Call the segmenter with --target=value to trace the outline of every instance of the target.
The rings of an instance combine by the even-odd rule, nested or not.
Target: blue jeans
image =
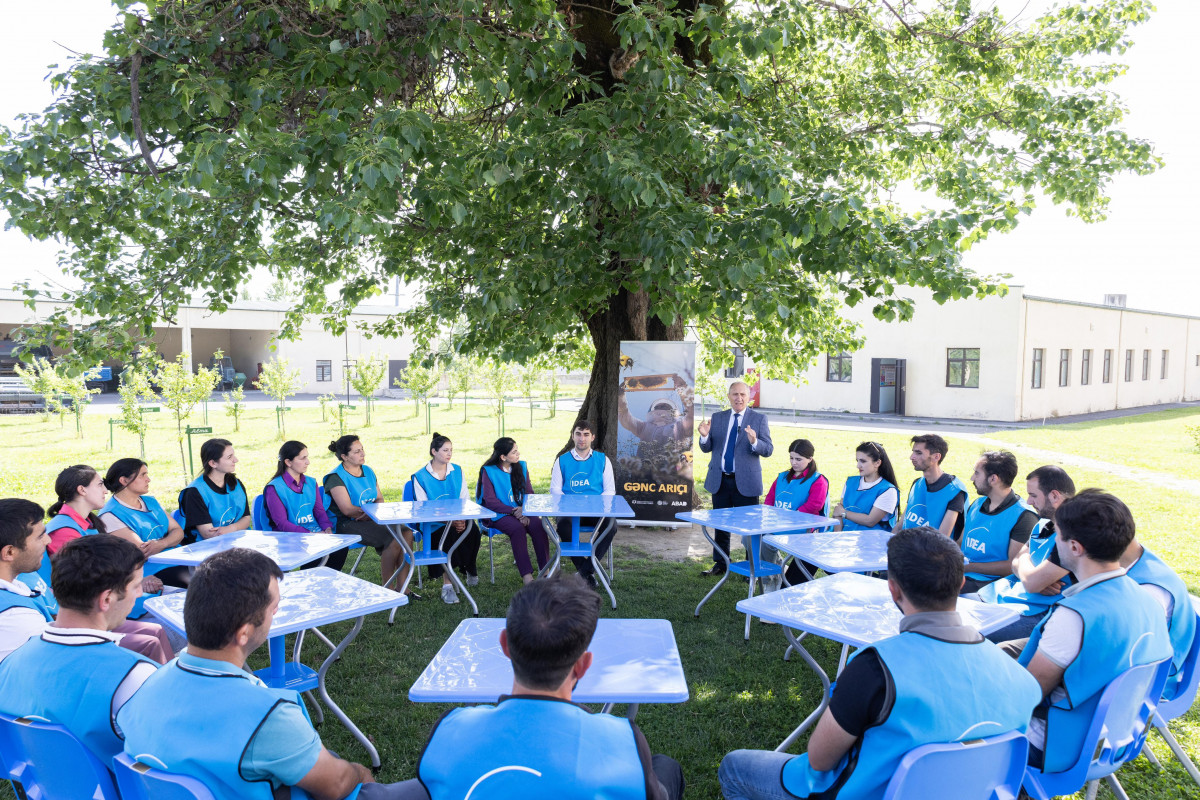
[[[790,754],[772,751],[743,749],[730,752],[725,756],[720,765],[718,775],[723,796],[728,800],[793,800],[794,796],[782,786],[782,770],[785,763],[796,756]]]

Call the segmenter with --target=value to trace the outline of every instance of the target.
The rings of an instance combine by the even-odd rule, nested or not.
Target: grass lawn
[[[746,585],[733,578],[697,619],[691,613],[708,584],[697,576],[698,562],[675,563],[645,557],[618,540],[616,547],[618,610],[603,609],[607,616],[665,618],[672,621],[689,683],[691,701],[680,705],[642,705],[637,719],[654,749],[677,757],[685,767],[689,798],[718,798],[717,767],[724,753],[740,747],[772,748],[819,702],[820,682],[801,663],[781,661],[784,639],[777,628],[753,624],[749,643],[742,640],[742,617],[733,610]],[[413,777],[417,758],[431,725],[449,706],[413,704],[406,697],[410,685],[469,609],[469,605],[445,606],[429,591],[426,599],[401,610],[392,628],[381,613],[368,619],[355,644],[329,673],[332,696],[375,742],[384,760],[380,780],[393,781]],[[108,452],[107,414],[87,414],[84,440],[36,417],[0,417],[0,435],[6,442],[0,496],[20,495],[49,505],[55,475],[65,464],[88,463],[102,470],[117,457],[138,454],[136,437],[117,431],[117,452]],[[1193,523],[1196,496],[1071,468],[1078,487],[1099,486],[1119,494],[1133,508],[1143,540],[1177,568],[1193,592],[1200,593],[1200,557]],[[373,427],[355,431],[363,436],[368,458],[389,498],[398,499],[403,481],[425,461],[424,413],[414,418],[412,403],[378,404]],[[237,434],[215,403],[208,419],[218,435],[234,440],[240,460],[238,474],[256,491],[272,475],[278,443],[273,412],[267,408],[248,411]],[[786,444],[797,436],[811,439],[817,447],[817,460],[836,490],[853,470],[853,450],[864,434],[775,425],[772,430],[777,452],[763,468],[768,475],[786,468]],[[550,421],[542,408],[531,430],[526,409],[511,410],[506,431],[517,439],[539,491],[548,487],[551,458],[566,441],[569,413]],[[497,422],[477,406],[464,426],[461,406],[446,407],[433,410],[433,427],[455,441],[455,459],[472,479],[497,435]],[[169,510],[185,481],[169,416],[153,415],[147,446],[154,492]],[[1161,774],[1142,758],[1119,773],[1132,798],[1200,797],[1200,790],[1172,760]],[[519,583],[506,539],[497,539],[497,584],[487,583],[486,544],[481,555],[482,584],[473,592],[483,616],[501,616]],[[312,474],[319,477],[334,464],[324,447],[337,433],[337,424],[321,423],[319,408],[298,408],[287,415],[288,433],[311,445]],[[1138,421],[1118,420],[1091,427],[1069,451],[1121,463],[1120,442],[1139,439]],[[320,731],[327,745],[349,759],[366,760],[364,751],[336,721],[327,721]],[[968,438],[950,438],[949,471],[968,477],[981,447]],[[906,488],[912,477],[906,436],[870,434],[893,454],[900,483]],[[1193,757],[1200,756],[1200,729],[1195,711],[1172,726]],[[1039,438],[1040,430],[1003,435],[1043,449],[1068,449],[1067,439]],[[809,639],[805,643],[831,674],[836,669],[837,649],[833,643]],[[359,576],[378,581],[379,560],[369,550]],[[325,655],[323,645],[310,639],[305,645],[306,661],[315,665]],[[1183,461],[1164,459],[1157,468],[1190,477],[1195,471],[1171,468]],[[1169,752],[1155,734],[1150,739],[1160,757]],[[349,624],[331,627],[330,635],[344,633]],[[1039,464],[1021,462],[1022,475]],[[1066,436],[1060,429],[1046,429],[1047,436]],[[1168,424],[1154,415],[1148,426]],[[264,652],[251,665],[265,665]]]

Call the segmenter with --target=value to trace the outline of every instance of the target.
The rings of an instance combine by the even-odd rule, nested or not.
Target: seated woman
[[[899,494],[893,469],[884,447],[877,442],[861,442],[856,449],[856,460],[860,475],[848,477],[844,488],[842,500],[831,509],[831,516],[840,520],[836,530],[854,531],[859,530],[876,530],[891,531],[898,520]]]
[[[233,471],[238,462],[231,441],[215,438],[204,442],[199,451],[204,471],[179,494],[179,506],[185,518],[185,541],[193,541],[251,528],[252,520],[245,485],[238,480]]]
[[[824,514],[829,487],[827,478],[819,473],[815,459],[815,447],[808,439],[796,439],[789,446],[790,469],[779,474],[771,486],[764,501],[765,505],[816,515]],[[786,573],[788,584],[796,584],[808,580],[800,565],[793,560]],[[761,546],[762,559],[774,562],[777,550],[764,542]],[[810,576],[818,568],[804,561],[803,566]],[[777,586],[778,581],[772,576],[773,585]]]
[[[95,469],[86,465],[73,465],[61,471],[55,482],[56,502],[47,510],[51,518],[45,527],[51,541],[47,548],[48,557],[43,560],[43,571],[52,565],[52,556],[67,542],[82,536],[106,533],[103,523],[95,513],[105,505],[105,489],[102,479]],[[128,620],[113,631],[122,634],[120,646],[142,654],[162,664],[173,658],[174,652],[166,631],[157,623]],[[154,593],[161,591],[162,583],[155,575],[143,578],[143,592]]]
[[[275,531],[301,533],[332,533],[332,526],[325,511],[322,491],[315,480],[306,476],[309,460],[307,447],[299,441],[288,440],[279,449],[276,473],[263,490],[263,499],[270,526]],[[344,548],[329,556],[324,565],[340,571],[349,551]],[[302,569],[321,566],[320,559],[303,565]]]
[[[365,450],[358,436],[346,433],[327,447],[339,460],[339,465],[323,477],[326,508],[333,513],[336,533],[357,535],[364,546],[374,547],[381,558],[381,583],[386,583],[396,571],[403,558],[403,548],[395,541],[388,528],[370,519],[362,509],[362,505],[384,501],[375,473],[365,462]],[[407,564],[396,579],[402,583],[408,568]],[[411,543],[411,535],[406,529],[405,533]]]
[[[529,558],[526,534],[532,540],[539,570],[545,566],[549,559],[548,537],[540,518],[523,516],[521,507],[526,495],[533,493],[527,465],[522,461],[515,440],[502,436],[494,444],[492,453],[480,470],[477,488],[477,502],[497,515],[487,524],[509,537],[515,560],[524,583],[531,583],[533,579],[532,568]]]
[[[461,467],[452,463],[453,445],[449,438],[434,431],[429,450],[432,459],[426,466],[411,476],[414,498],[419,501],[452,498],[468,499],[467,487]],[[431,549],[445,550],[459,542],[452,556],[451,569],[458,569],[464,573],[467,585],[473,586],[478,583],[476,564],[481,535],[474,521],[457,520],[450,524],[448,536],[446,523],[425,523],[418,525],[424,536],[431,537]],[[443,578],[442,599],[447,605],[460,602],[449,576],[441,565],[429,565],[430,579]]]
[[[107,532],[130,541],[138,546],[147,558],[183,543],[183,529],[164,510],[159,502],[148,494],[150,479],[146,462],[133,458],[122,458],[113,463],[104,479],[104,486],[113,495],[100,511],[100,520]],[[185,588],[189,578],[189,568],[180,565],[162,566],[147,562],[142,569],[145,576],[155,576],[165,584]]]

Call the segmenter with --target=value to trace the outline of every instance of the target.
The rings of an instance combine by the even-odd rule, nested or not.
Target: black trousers
[[[477,558],[480,547],[482,534],[476,521],[468,519],[466,528],[460,535],[451,525],[447,533],[445,525],[439,523],[433,539],[433,549],[448,550],[460,536],[461,540],[451,559],[451,567],[469,576],[477,576]],[[430,578],[441,578],[444,569],[442,565],[429,565],[428,570]]]
[[[730,473],[723,473],[720,487],[712,497],[714,509],[751,506],[760,504],[760,498],[743,495],[737,490],[735,476]],[[730,532],[716,529],[714,536],[717,546],[721,548],[728,554],[730,546]],[[719,566],[724,565],[716,548],[712,551],[714,562]]]

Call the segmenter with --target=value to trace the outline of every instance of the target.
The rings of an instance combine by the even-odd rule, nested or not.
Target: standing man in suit
[[[704,486],[712,495],[714,509],[758,505],[763,489],[761,459],[772,455],[773,448],[766,416],[748,407],[749,387],[744,381],[736,381],[729,387],[728,396],[731,408],[715,413],[710,421],[701,422],[698,427],[701,452],[712,453]],[[714,566],[702,574],[708,576],[720,576],[727,568],[715,547],[713,551]],[[730,532],[716,530],[716,545],[728,554],[730,546]]]

